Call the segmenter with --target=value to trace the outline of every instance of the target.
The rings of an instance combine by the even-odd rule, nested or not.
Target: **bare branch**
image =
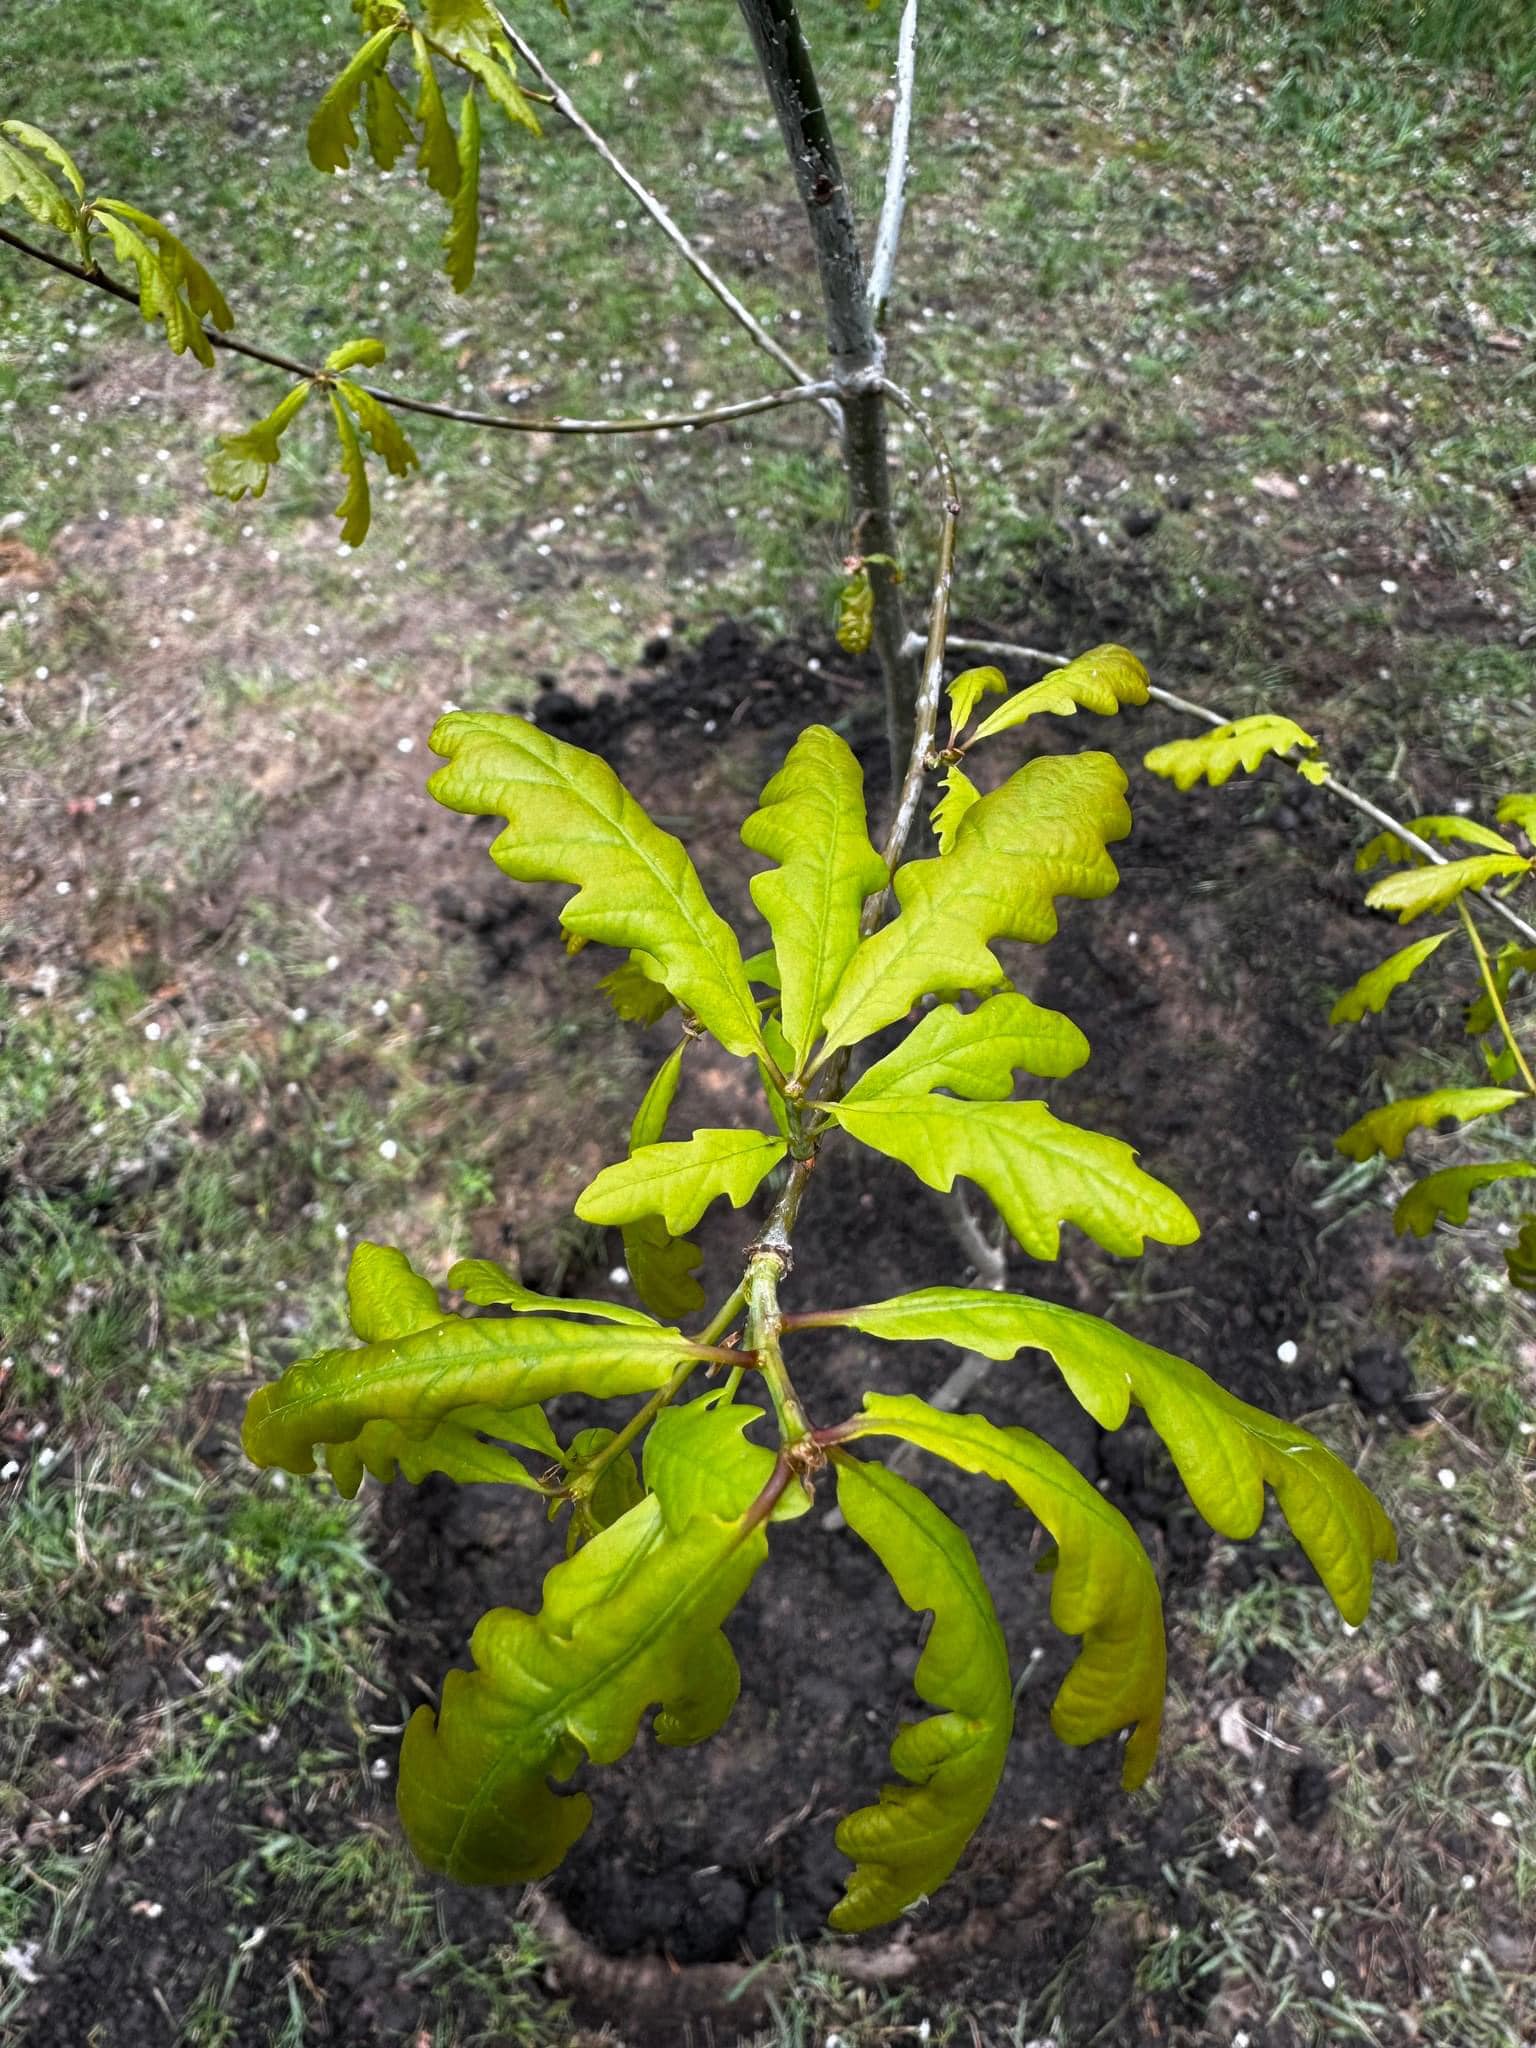
[[[802,385],[812,381],[808,373],[755,317],[672,218],[665,206],[627,167],[595,128],[588,122],[518,29],[502,14],[498,16],[509,41],[549,91],[554,106],[565,121],[590,145],[648,214],[706,286],[760,349],[772,357]],[[835,403],[827,400],[822,407],[832,424],[841,430],[843,414]]]
[[[936,731],[942,688],[958,522],[961,510],[955,473],[946,443],[929,416],[902,388],[882,377],[882,389],[895,405],[912,419],[927,440],[940,476],[942,509],[937,563],[925,643],[914,636],[912,644],[923,646],[923,667],[916,700],[913,739],[907,767],[884,852],[888,867],[895,868],[911,832]]]
[[[645,434],[725,423],[796,403],[832,401],[838,386],[830,379],[802,382],[791,388],[689,412],[596,419],[490,414],[410,397],[382,387],[361,384],[361,388],[393,410],[501,432],[562,435]],[[24,254],[138,310],[139,295],[106,275],[36,246],[8,229],[0,226],[0,241]],[[334,378],[335,373],[206,327],[204,331],[211,346],[306,380]]]
[[[1449,865],[1449,856],[1413,832],[1408,824],[1336,778],[1330,770],[1317,785],[1394,835],[1434,865]],[[1066,667],[1069,656],[1006,642],[955,636],[947,644],[957,650],[1037,661],[1052,667]],[[1227,714],[1153,685],[1148,694],[1155,701],[1216,728],[1231,723]],[[1474,892],[1482,903],[1520,933],[1528,944],[1536,944],[1536,928],[1489,890],[1481,889]]]
[[[896,90],[882,207],[867,285],[867,300],[876,328],[884,330],[905,208],[907,182],[910,171],[910,137],[915,85],[918,0],[906,0],[900,26],[896,72]]]

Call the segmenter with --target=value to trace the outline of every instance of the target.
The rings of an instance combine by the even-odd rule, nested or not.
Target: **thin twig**
[[[1334,776],[1330,770],[1317,785],[1394,835],[1434,865],[1450,865],[1448,855],[1418,835],[1404,822]],[[1070,656],[1001,641],[952,636],[947,644],[956,650],[1038,661],[1054,668],[1067,666]],[[1151,686],[1148,694],[1155,701],[1216,728],[1232,722],[1226,714],[1156,686]],[[1528,943],[1536,945],[1536,928],[1487,889],[1472,891],[1483,904],[1519,932]]]
[[[372,384],[359,387],[393,410],[501,432],[594,435],[652,433],[724,423],[795,403],[828,400],[838,388],[831,379],[804,381],[791,388],[692,412],[586,420],[570,416],[508,417],[417,399]],[[0,241],[37,261],[138,309],[139,295],[99,270],[92,270],[36,245],[5,227],[0,227]],[[336,373],[204,326],[204,333],[213,347],[263,364],[301,380],[327,379]]]
[[[879,220],[867,288],[867,300],[877,328],[884,328],[905,209],[907,180],[910,172],[910,138],[915,86],[918,0],[907,0],[900,23],[896,72],[896,99],[893,113],[881,216]]]
[[[1481,979],[1510,1054],[1530,1093],[1536,1096],[1536,1078],[1513,1032],[1483,940],[1464,902],[1459,899],[1456,906],[1475,954]]]
[[[914,741],[893,820],[883,853],[888,867],[894,870],[910,836],[936,732],[943,680],[958,522],[962,509],[953,465],[945,440],[927,413],[900,387],[883,377],[881,386],[891,401],[917,424],[928,443],[940,475],[942,510],[937,561],[926,640],[908,645],[923,644],[923,665],[916,703]],[[883,896],[874,916],[883,915]]]
[[[755,344],[791,374],[799,385],[814,381],[792,356],[754,316],[681,229],[661,201],[633,174],[594,127],[588,122],[518,29],[502,14],[498,16],[509,41],[549,91],[558,114],[589,144],[676,248],[679,254]],[[835,401],[827,400],[822,407],[832,424],[842,431],[842,413]]]

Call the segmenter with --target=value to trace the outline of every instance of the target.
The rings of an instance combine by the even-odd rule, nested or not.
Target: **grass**
[[[394,2001],[433,2042],[570,2040],[526,1929],[491,1944],[461,1932],[395,1842],[384,1803],[398,1717],[373,1519],[245,1470],[234,1429],[251,1376],[336,1335],[339,1244],[374,1229],[439,1262],[468,1243],[511,1177],[552,1233],[565,1169],[538,1116],[556,1087],[609,1106],[629,1083],[613,1040],[535,1013],[490,1018],[470,943],[445,947],[407,858],[384,887],[340,863],[322,925],[298,904],[293,863],[364,849],[380,870],[393,832],[354,811],[353,790],[445,701],[513,702],[543,668],[584,696],[609,686],[650,632],[735,613],[777,632],[828,619],[845,540],[839,482],[816,415],[620,448],[481,440],[422,425],[420,477],[379,488],[368,548],[337,549],[335,460],[311,421],[296,430],[264,501],[230,507],[199,482],[211,436],[265,412],[278,386],[249,368],[172,365],[124,313],[0,260],[0,539],[30,551],[0,587],[7,830],[40,879],[20,905],[0,1026],[0,1437],[0,1743],[0,2024],[25,2025],[35,1969],[173,1932],[166,2011],[131,2016],[143,2036],[196,2043],[327,2038],[307,1959],[347,1950],[364,1996]],[[967,486],[959,601],[966,623],[1020,625],[1045,645],[1131,637],[1171,684],[1242,710],[1279,696],[1373,791],[1410,809],[1486,798],[1530,773],[1536,561],[1520,479],[1536,462],[1530,407],[1527,107],[1536,59],[1524,0],[1192,6],[1051,1],[1032,12],[933,4],[895,349],[902,375],[946,422]],[[1536,1993],[1517,1937],[1532,1896],[1530,1318],[1485,1284],[1501,1242],[1483,1219],[1414,1347],[1432,1419],[1371,1453],[1412,1548],[1369,1631],[1345,1638],[1280,1553],[1256,1580],[1224,1558],[1181,1627],[1180,1784],[1196,1787],[1207,1833],[1153,1884],[1086,1869],[1063,1896],[1135,1947],[1138,2008],[1179,2039],[1506,2044],[1531,2035]],[[87,0],[7,25],[25,113],[75,146],[93,184],[169,214],[224,281],[247,333],[302,355],[379,331],[402,389],[477,404],[591,412],[742,395],[776,379],[569,138],[492,137],[482,281],[462,302],[432,272],[442,210],[412,175],[319,181],[303,162],[302,124],[347,45],[343,24],[269,0],[234,9],[158,0],[126,12]],[[816,358],[813,285],[732,9],[594,1],[529,33],[786,344]],[[966,2011],[850,1989],[807,1957],[768,2034],[775,2043],[973,2040]],[[892,10],[824,9],[816,49],[862,199],[877,191]],[[1090,1943],[1023,2012],[986,2015],[991,2039],[1076,2044]],[[1315,1860],[1284,1847],[1277,1803],[1302,1752],[1334,1790]],[[1267,1709],[1243,1677],[1257,1647],[1286,1650],[1302,1675]],[[1246,1758],[1210,1739],[1212,1704],[1237,1700],[1263,1732]],[[903,442],[915,556],[929,539],[922,464]],[[220,1887],[188,1887],[176,1845],[196,1841]],[[176,801],[155,801],[178,739]]]

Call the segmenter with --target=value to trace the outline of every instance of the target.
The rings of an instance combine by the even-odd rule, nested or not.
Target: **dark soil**
[[[1321,1409],[1349,1389],[1367,1413],[1408,1420],[1405,1365],[1371,1333],[1422,1304],[1428,1265],[1395,1255],[1376,1215],[1320,1238],[1316,1196],[1330,1174],[1328,1138],[1356,1113],[1376,1051],[1366,1035],[1339,1042],[1326,1026],[1326,994],[1358,973],[1365,935],[1338,819],[1290,777],[1182,797],[1136,771],[1134,836],[1117,851],[1123,886],[1106,904],[1064,906],[1063,936],[1045,952],[1013,948],[1017,981],[1088,1027],[1095,1055],[1084,1073],[1050,1091],[1057,1113],[1124,1137],[1196,1208],[1205,1232],[1197,1247],[1117,1262],[1071,1231],[1059,1265],[1015,1259],[1011,1285],[1106,1314],[1203,1365],[1236,1393],[1291,1416]],[[644,1735],[628,1759],[590,1777],[596,1815],[584,1839],[543,1889],[571,1946],[564,1982],[633,2043],[677,2043],[696,2020],[723,2043],[760,2014],[766,1978],[726,2005],[727,1965],[762,1955],[786,1936],[816,1941],[847,1867],[831,1841],[838,1816],[875,1795],[895,1727],[921,1710],[909,1686],[922,1635],[871,1556],[822,1504],[775,1534],[772,1559],[729,1626],[745,1681],[729,1730],[699,1752],[669,1752]],[[920,1477],[973,1536],[1019,1669],[1034,1655],[1010,1765],[995,1807],[953,1881],[897,1935],[901,1968],[1002,2024],[1079,1944],[1091,1945],[1079,2039],[1135,2009],[1155,2028],[1198,2017],[1172,1994],[1141,2001],[1125,1927],[1093,1912],[1089,1890],[1060,1891],[1062,1871],[1100,1857],[1107,1884],[1152,1885],[1169,1859],[1201,1854],[1201,1815],[1170,1766],[1135,1803],[1120,1792],[1114,1746],[1071,1752],[1050,1736],[1045,1710],[1071,1655],[1046,1618],[1046,1584],[1030,1568],[1039,1532],[1000,1490],[933,1468]],[[843,724],[863,757],[876,810],[885,777],[858,680],[722,626],[701,646],[590,709],[552,688],[535,708],[551,731],[603,753],[657,810],[682,786],[694,791],[687,833],[717,903],[750,920],[736,825],[806,717]],[[412,1703],[435,1688],[487,1606],[534,1605],[553,1550],[526,1504],[487,1489],[391,1491],[387,1561],[399,1604],[402,1687]],[[1161,1569],[1173,1612],[1212,1573],[1235,1590],[1262,1573],[1308,1574],[1283,1532],[1231,1556],[1192,1513],[1163,1450],[1142,1422],[1102,1434],[1041,1362],[995,1367],[976,1406],[1047,1436],[1131,1516]],[[789,1305],[830,1305],[971,1277],[938,1198],[874,1156],[830,1145],[803,1215]],[[519,976],[571,986],[549,892],[515,888],[488,867],[470,870],[446,911],[476,930],[494,977],[515,953]],[[943,1346],[885,1348],[828,1334],[796,1346],[797,1383],[823,1422],[855,1408],[864,1386],[930,1392],[956,1361]],[[443,1908],[460,1939],[500,1928],[519,1900],[444,1890]],[[1054,743],[1143,749],[1164,735],[1150,717],[1133,728],[1059,729]],[[1288,1791],[1298,1839],[1324,1818],[1327,1778],[1303,1764]],[[704,1233],[712,1271],[734,1271],[746,1220],[726,1211]],[[1284,1655],[1258,1653],[1251,1690],[1269,1694],[1289,1681]],[[692,1079],[718,1122],[723,1071]],[[1240,1884],[1243,1873],[1212,1850],[1210,1881]],[[889,1969],[891,1932],[860,1945]],[[658,1060],[671,1041],[665,1022],[652,1033]]]

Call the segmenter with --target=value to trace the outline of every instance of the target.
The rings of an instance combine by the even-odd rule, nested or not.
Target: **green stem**
[[[1457,908],[1476,956],[1483,984],[1511,1055],[1530,1093],[1536,1096],[1536,1079],[1514,1035],[1500,995],[1485,944],[1463,900],[1458,899]]]
[[[779,1339],[782,1323],[778,1300],[778,1284],[786,1269],[786,1259],[774,1249],[758,1249],[750,1259],[747,1282],[749,1344],[754,1351],[757,1370],[762,1374],[777,1420],[782,1441],[787,1448],[810,1435],[810,1424],[784,1366]]]
[[[631,1444],[675,1398],[702,1361],[697,1354],[681,1361],[666,1384],[647,1400],[604,1447],[582,1464],[578,1473],[569,1478],[561,1491],[574,1498],[579,1494],[589,1497],[601,1472]],[[746,1281],[741,1282],[722,1305],[705,1329],[692,1341],[701,1347],[712,1347],[737,1318],[747,1298]],[[743,1367],[736,1365],[731,1378],[738,1380]]]

